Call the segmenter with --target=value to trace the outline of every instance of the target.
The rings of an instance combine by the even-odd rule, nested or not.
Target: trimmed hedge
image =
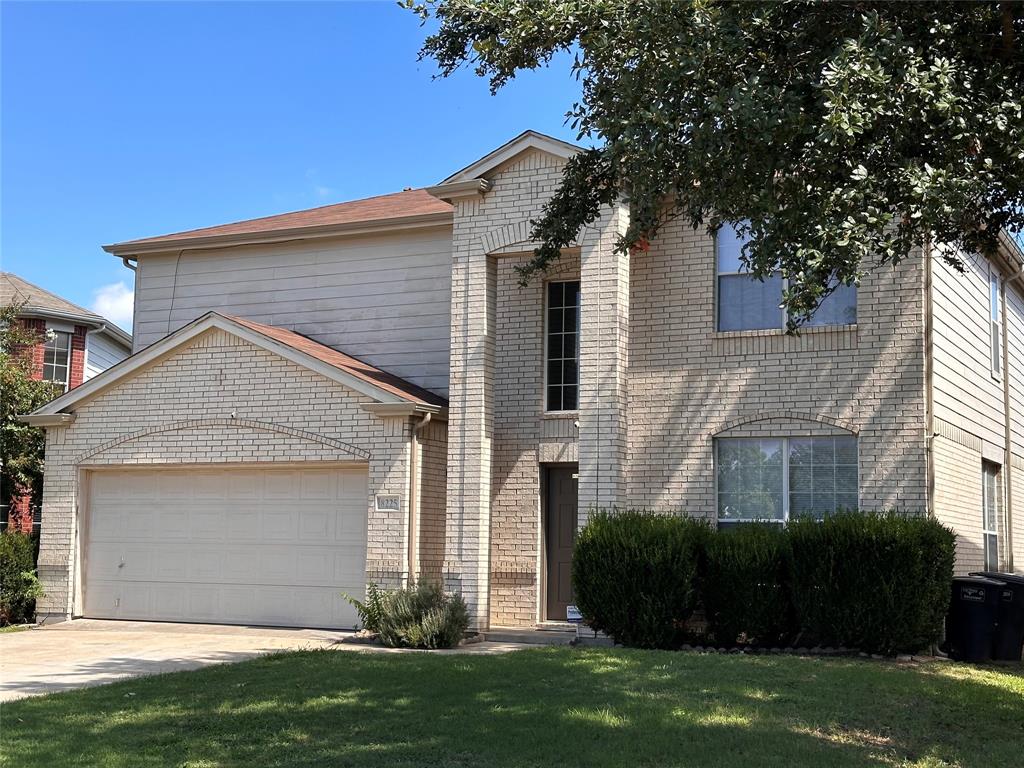
[[[802,644],[845,646],[873,653],[891,654],[921,650],[938,640],[947,608],[954,563],[954,533],[933,519],[895,514],[869,514],[843,513],[822,520],[804,519],[791,522],[787,531],[792,550],[791,596]]]
[[[793,612],[786,586],[790,561],[790,546],[785,531],[777,525],[751,523],[735,526],[734,530],[723,531],[709,538],[706,550],[702,593],[709,634],[717,645],[731,646],[741,644],[768,646],[784,645],[793,637]]]
[[[572,573],[576,604],[591,626],[624,645],[646,648],[675,648],[683,641],[685,623],[696,607],[698,598],[697,580],[700,557],[710,530],[706,524],[692,519],[635,511],[599,511],[592,514],[587,524],[579,533],[574,550]]]
[[[894,513],[841,513],[820,521],[808,518],[791,521],[786,528],[743,524],[729,530],[713,531],[705,524],[689,518],[633,511],[595,513],[578,536],[573,561],[573,579],[577,605],[589,624],[626,646],[675,649],[689,638],[686,622],[703,606],[710,636],[717,645],[825,645],[886,654],[921,651],[939,638],[946,610],[954,559],[954,533],[933,519]]]
[[[0,626],[27,622],[34,618],[35,600],[43,594],[35,569],[35,540],[31,535],[10,530],[0,533]]]

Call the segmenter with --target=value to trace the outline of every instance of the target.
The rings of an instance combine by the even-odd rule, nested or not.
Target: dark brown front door
[[[550,621],[565,621],[567,607],[572,601],[571,569],[572,551],[577,528],[578,486],[576,465],[546,467],[545,519],[546,579],[546,605],[545,618]]]

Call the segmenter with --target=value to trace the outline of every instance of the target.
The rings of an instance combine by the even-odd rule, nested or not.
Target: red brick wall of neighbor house
[[[71,349],[69,379],[69,388],[73,388],[81,384],[84,379],[87,327],[76,325],[71,340]],[[33,527],[32,511],[29,496],[12,496],[8,512],[8,525],[9,529],[31,534]],[[31,360],[32,378],[42,379],[45,340],[42,340],[29,349],[25,349],[25,353]],[[43,335],[46,331],[46,320],[37,318],[22,318],[20,322],[26,328]]]
[[[84,378],[85,362],[86,339],[87,329],[83,326],[76,326],[71,339],[71,347],[69,379],[69,388],[74,388],[81,384]]]
[[[30,497],[26,495],[12,497],[8,512],[8,530],[16,531],[24,533],[31,533],[33,529],[33,521],[32,510],[30,504]]]
[[[44,352],[44,343],[41,341],[23,352],[31,358],[31,365],[32,377],[38,379],[42,378],[42,372]],[[29,330],[37,333],[42,337],[46,330],[46,323],[44,319],[30,318],[23,318],[19,320],[23,327]]]

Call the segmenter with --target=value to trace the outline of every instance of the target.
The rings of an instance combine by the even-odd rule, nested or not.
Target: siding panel
[[[450,310],[451,230],[444,227],[412,233],[396,233],[323,241],[270,244],[228,249],[145,255],[139,258],[137,277],[135,348],[136,352],[211,310],[288,328],[371,363],[432,391],[447,395],[450,336]]]

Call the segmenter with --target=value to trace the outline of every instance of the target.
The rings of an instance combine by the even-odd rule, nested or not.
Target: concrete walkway
[[[323,648],[369,652],[411,652],[372,646],[338,643],[347,634],[340,631],[80,619],[25,631],[0,634],[0,702],[75,688],[105,684],[124,678],[200,668],[212,664],[236,662],[273,652]],[[499,653],[524,647],[517,643],[482,642],[439,653]]]

